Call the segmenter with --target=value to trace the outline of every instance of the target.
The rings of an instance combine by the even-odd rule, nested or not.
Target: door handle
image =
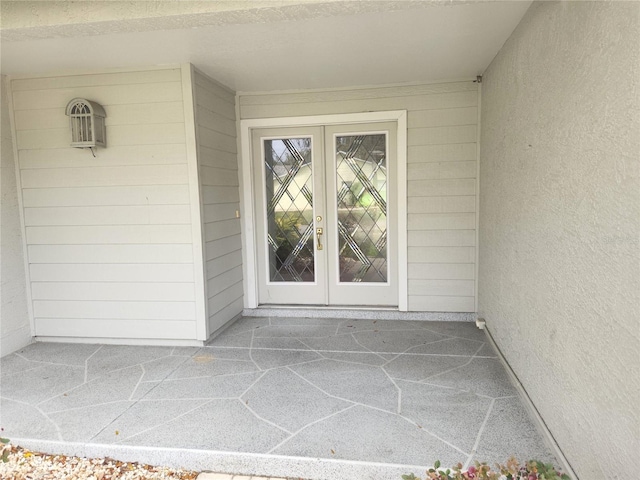
[[[317,241],[317,250],[322,250],[323,248],[322,244],[321,243],[321,237],[323,233],[323,229],[322,228],[318,228],[316,229]]]

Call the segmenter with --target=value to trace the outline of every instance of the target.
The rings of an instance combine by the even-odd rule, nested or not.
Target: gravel
[[[52,455],[29,451],[20,447],[11,445],[7,463],[0,461],[0,479],[23,480],[51,480],[55,479],[76,480],[154,480],[158,479],[167,480],[195,480],[199,472],[170,469],[131,462],[123,462],[108,458],[102,458],[90,459],[78,457],[69,457],[61,455]]]

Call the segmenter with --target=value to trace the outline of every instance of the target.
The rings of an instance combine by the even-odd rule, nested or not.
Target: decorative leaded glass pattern
[[[337,136],[335,141],[337,172],[337,199],[339,246],[339,282],[387,282],[387,195],[386,134],[367,134],[360,135]]]
[[[311,138],[290,138],[282,139],[264,140],[264,160],[266,177],[267,238],[269,249],[269,278],[271,282],[313,282],[315,278],[314,264],[313,217],[313,178],[311,158]]]

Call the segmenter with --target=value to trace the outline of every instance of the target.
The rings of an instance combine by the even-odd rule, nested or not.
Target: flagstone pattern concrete
[[[276,458],[302,457],[337,462],[366,462],[380,465],[380,478],[386,478],[383,466],[429,466],[439,459],[443,465],[469,464],[474,461],[505,462],[512,454],[523,460],[532,458],[555,462],[529,418],[501,364],[482,333],[471,323],[275,317],[249,317],[238,320],[206,347],[161,347],[36,343],[0,360],[0,421],[7,437],[49,441],[232,452]],[[257,471],[255,464],[246,471],[231,471],[237,474],[274,474]],[[309,478],[338,478],[316,470]]]

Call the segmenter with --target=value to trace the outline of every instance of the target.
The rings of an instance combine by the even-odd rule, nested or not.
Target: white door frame
[[[240,160],[239,169],[241,194],[240,199],[242,230],[242,242],[244,301],[245,308],[258,308],[257,264],[255,234],[255,226],[256,216],[254,198],[254,178],[252,164],[251,129],[258,128],[309,126],[385,122],[397,122],[398,127],[397,138],[397,166],[398,236],[397,240],[398,250],[398,311],[408,311],[408,298],[407,277],[408,273],[407,244],[407,112],[402,110],[360,113],[310,116],[249,119],[240,121]]]

